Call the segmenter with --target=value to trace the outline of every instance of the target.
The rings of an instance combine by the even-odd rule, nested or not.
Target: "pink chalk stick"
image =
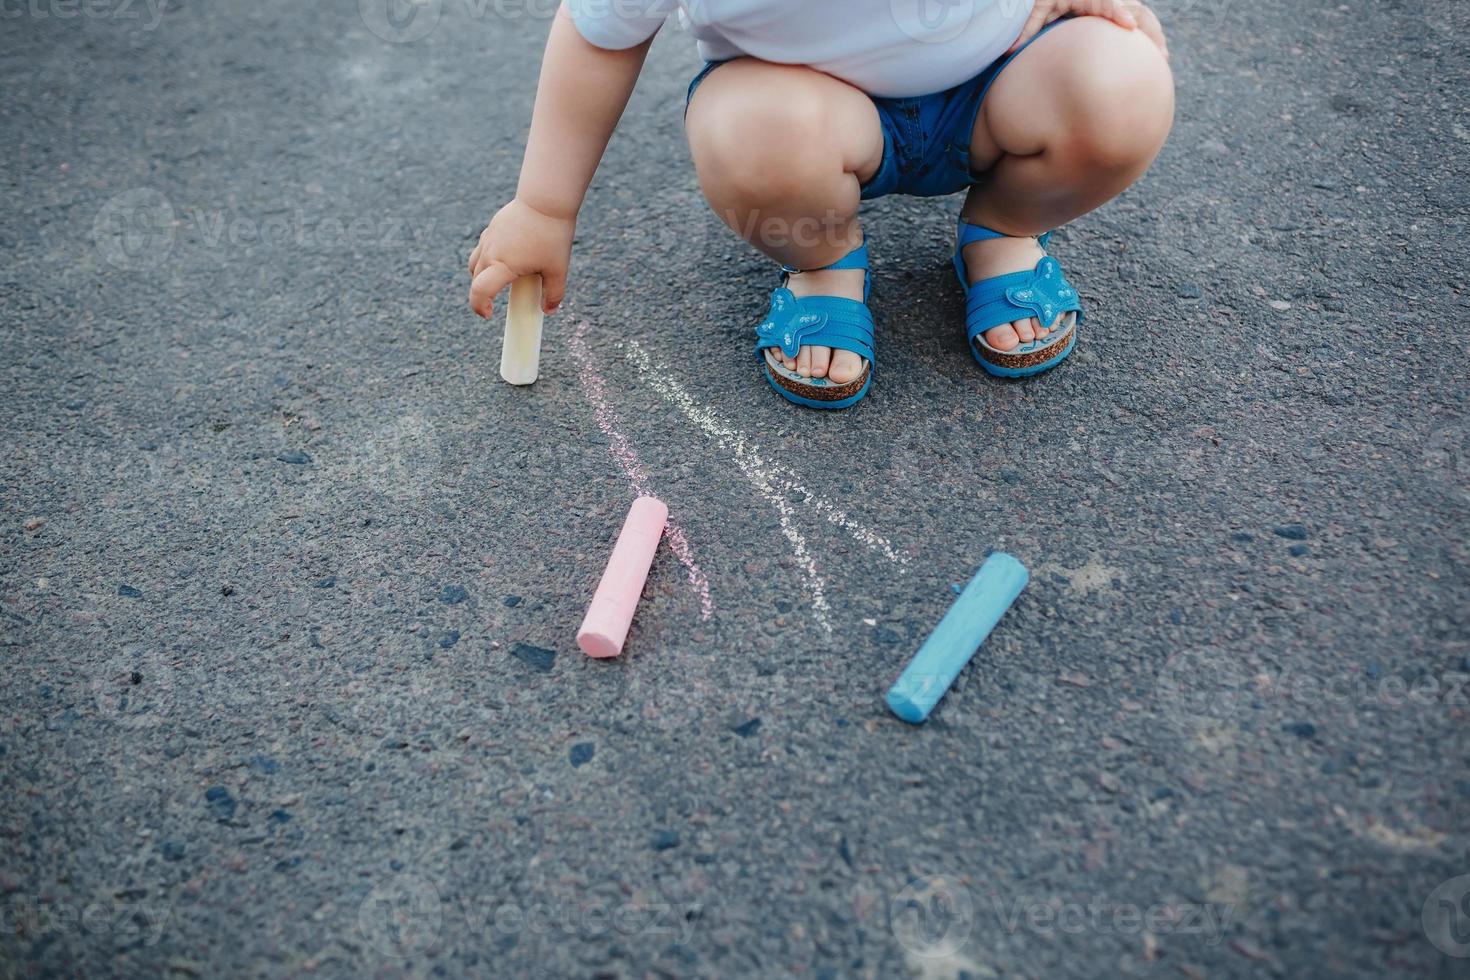
[[[631,624],[632,618],[668,517],[667,506],[653,496],[642,496],[635,500],[624,523],[608,563],[577,636],[578,646],[589,656],[597,658],[613,657],[619,654]]]

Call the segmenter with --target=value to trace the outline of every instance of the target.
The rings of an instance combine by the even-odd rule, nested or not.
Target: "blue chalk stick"
[[[1028,582],[1029,573],[1021,562],[1009,554],[994,552],[987,559],[909,663],[886,695],[886,704],[901,720],[916,724],[923,722]]]

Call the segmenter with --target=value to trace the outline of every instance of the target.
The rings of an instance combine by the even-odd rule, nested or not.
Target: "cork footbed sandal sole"
[[[1039,341],[1026,342],[1006,353],[990,346],[981,334],[975,337],[971,347],[974,356],[989,373],[1002,377],[1023,377],[1039,373],[1054,367],[1067,357],[1075,346],[1078,322],[1077,313],[1068,313],[1063,318],[1064,326]]]
[[[858,378],[846,383],[839,384],[824,378],[806,377],[787,369],[767,349],[764,354],[764,372],[769,383],[787,398],[809,407],[827,409],[840,409],[854,404],[864,396],[871,381],[872,363],[863,358],[863,368]]]

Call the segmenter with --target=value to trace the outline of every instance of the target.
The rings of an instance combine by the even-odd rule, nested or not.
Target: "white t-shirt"
[[[1029,14],[1034,0],[568,0],[578,30],[589,43],[607,49],[626,49],[649,39],[674,11],[697,41],[700,57],[715,61],[746,55],[776,63],[805,65],[833,75],[876,97],[909,97],[943,91],[975,76],[1012,46]]]

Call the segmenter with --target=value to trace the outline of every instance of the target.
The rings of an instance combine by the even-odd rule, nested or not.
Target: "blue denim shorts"
[[[983,179],[970,171],[969,144],[978,110],[992,83],[1020,50],[997,59],[973,78],[943,92],[908,98],[871,98],[879,116],[885,145],[882,161],[876,173],[861,187],[861,198],[867,200],[894,194],[925,197],[947,195],[963,190]],[[686,110],[696,88],[716,69],[729,61],[707,62],[690,83],[686,95]],[[1036,37],[1064,22],[1065,17],[1046,26]]]

